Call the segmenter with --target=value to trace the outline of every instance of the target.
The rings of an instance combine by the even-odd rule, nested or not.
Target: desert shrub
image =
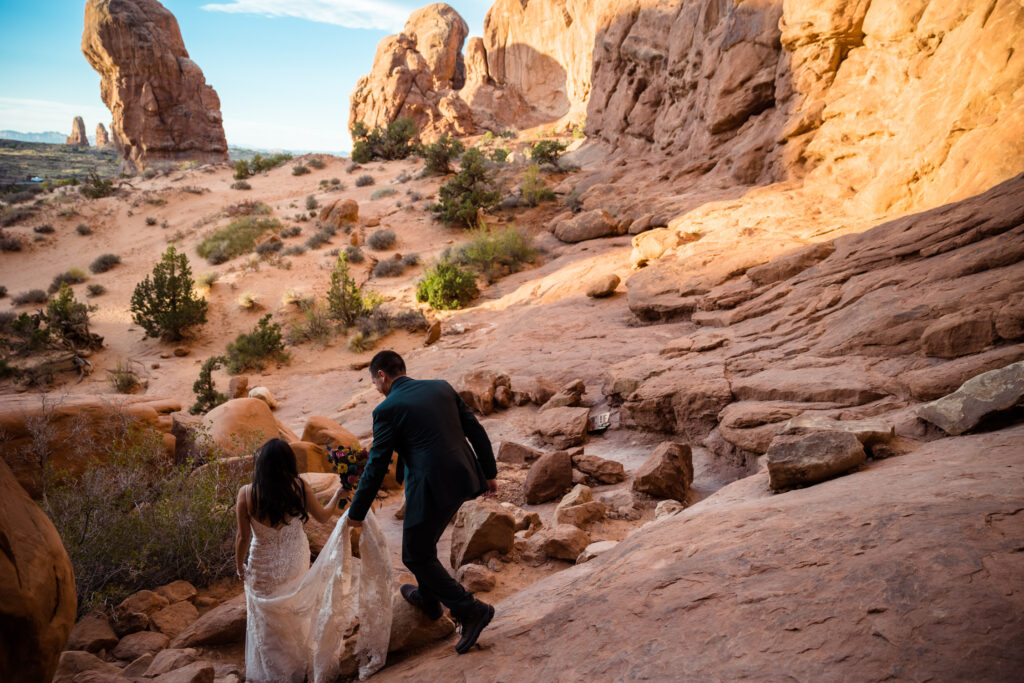
[[[474,147],[464,153],[461,160],[461,171],[439,189],[439,203],[431,208],[446,225],[457,224],[469,227],[476,223],[478,211],[487,209],[497,204],[500,199],[500,193],[494,187],[493,175],[488,168],[481,152]]]
[[[522,269],[522,264],[533,263],[538,255],[532,240],[528,234],[513,227],[507,227],[500,231],[495,231],[484,228],[473,231],[470,241],[447,255],[448,260],[473,269],[479,272],[492,282],[499,278],[506,268],[510,272],[517,272]]]
[[[518,136],[518,132],[512,129],[507,129],[497,133],[497,136],[502,138],[509,139],[514,139]]]
[[[26,202],[31,200],[35,197],[36,192],[26,190],[24,191],[18,191],[9,193],[4,196],[4,200],[11,205]]]
[[[427,302],[432,308],[442,310],[449,310],[461,308],[470,302],[479,292],[474,274],[468,270],[464,270],[456,264],[444,261],[440,261],[425,272],[417,287],[416,298],[419,302]]]
[[[79,188],[82,195],[88,198],[95,199],[106,197],[112,195],[115,191],[112,180],[100,178],[95,172],[91,172],[87,181]]]
[[[36,226],[33,228],[33,232],[40,234],[51,234],[55,232],[55,230],[52,225],[47,224]]]
[[[551,201],[555,199],[555,195],[553,191],[546,186],[539,173],[539,165],[535,163],[529,165],[520,186],[523,199],[529,206],[536,206],[545,201]]]
[[[143,171],[142,175],[144,179],[151,179],[156,177],[158,173],[155,168],[148,168]]]
[[[341,185],[341,182],[339,178],[333,177],[332,177],[328,183],[332,186],[337,186]]]
[[[330,278],[330,284],[327,296],[327,305],[330,315],[341,322],[347,329],[359,318],[370,313],[379,306],[379,298],[372,294],[365,294],[351,276],[348,264],[344,255],[339,255]]]
[[[415,253],[410,253],[403,256],[402,260],[403,264],[410,267],[415,266],[419,264],[420,260],[419,254]]]
[[[584,119],[576,124],[572,130],[572,135],[574,139],[581,139],[585,137],[585,129],[586,121],[584,116]]]
[[[196,279],[196,284],[198,288],[208,290],[219,280],[220,274],[215,271],[209,271],[199,275]]]
[[[247,161],[243,160],[239,160],[235,162],[234,180],[242,180],[259,172],[270,170],[291,160],[292,156],[286,153],[277,154],[269,157],[264,157],[257,152],[251,160]]]
[[[4,298],[7,296],[8,292],[7,287],[2,285],[0,285],[0,299]]]
[[[405,269],[405,265],[401,259],[392,259],[380,260],[374,267],[372,273],[374,277],[396,277],[402,274]]]
[[[86,281],[88,277],[86,273],[81,268],[73,268],[55,276],[48,288],[50,294],[56,293],[64,283],[71,284],[79,284]]]
[[[251,332],[239,334],[234,341],[228,344],[224,363],[228,373],[233,375],[252,370],[262,370],[269,361],[285,362],[289,355],[285,352],[280,324],[270,322],[272,314],[265,314]]]
[[[365,256],[361,249],[357,246],[348,246],[345,250],[345,258],[350,263],[360,263],[365,260]]]
[[[17,306],[32,304],[42,304],[47,302],[49,298],[46,292],[41,289],[33,289],[21,293],[12,297],[12,303]]]
[[[224,360],[223,356],[212,356],[202,364],[198,378],[193,384],[192,389],[196,397],[195,403],[190,407],[189,412],[194,415],[203,414],[229,400],[226,395],[217,391],[211,373],[222,366]]]
[[[0,251],[9,252],[16,252],[21,251],[22,247],[21,241],[17,237],[0,236]]]
[[[266,241],[256,246],[255,253],[261,256],[265,257],[282,250],[284,245],[279,241]]]
[[[200,195],[208,191],[207,189],[201,187],[189,185],[190,186],[183,186],[181,189],[185,192],[197,195]]]
[[[88,225],[84,224],[80,224],[76,227],[76,231],[79,235],[84,236],[92,235],[93,231]]]
[[[393,230],[389,229],[379,229],[371,234],[367,241],[369,247],[376,250],[383,250],[392,247],[396,241],[396,236]]]
[[[429,175],[446,175],[451,173],[450,163],[452,159],[459,157],[466,148],[460,140],[451,138],[446,135],[440,138],[434,143],[421,146],[421,152],[425,160],[425,173]]]
[[[177,252],[172,244],[164,253],[160,262],[155,265],[151,278],[148,274],[145,279],[136,286],[131,299],[131,309],[134,321],[144,329],[147,337],[162,337],[169,340],[180,340],[190,328],[206,323],[207,301],[193,293],[194,283],[186,254]]]
[[[33,216],[35,212],[31,207],[13,206],[2,209],[4,210],[0,214],[0,226],[6,227],[27,219]]]
[[[231,185],[231,189],[240,190],[251,190],[251,184],[244,180],[240,180],[235,182]]]
[[[145,222],[147,226],[152,226],[157,224],[158,222],[156,218],[151,216],[145,218]]]
[[[280,226],[279,220],[246,216],[235,220],[202,241],[197,247],[197,253],[214,264],[220,263],[253,250],[258,239],[267,231],[276,231]]]
[[[138,375],[133,368],[130,362],[118,361],[113,370],[108,370],[109,380],[116,393],[129,394],[134,392],[142,385]]]
[[[306,253],[307,247],[300,245],[291,245],[282,250],[282,256],[297,256]]]
[[[153,206],[162,206],[167,203],[165,198],[157,196],[145,196],[145,202]]]
[[[286,228],[285,228],[279,233],[282,238],[286,238],[296,236],[301,234],[302,230],[301,226],[291,226]]]
[[[566,145],[556,140],[543,140],[535,143],[530,152],[530,158],[539,164],[547,163],[552,164],[556,164],[560,155],[566,149]]]
[[[258,296],[251,292],[246,291],[240,295],[237,300],[239,307],[245,310],[256,310],[262,307]]]
[[[398,191],[393,188],[381,188],[371,193],[370,198],[372,200],[376,200],[395,195]]]
[[[114,605],[132,592],[182,578],[200,587],[234,573],[235,492],[249,478],[241,469],[209,466],[195,469],[192,463],[176,465],[166,459],[162,433],[130,421],[94,446],[99,455],[79,476],[59,476],[42,506],[54,524],[72,561],[80,615],[94,608]]]
[[[362,165],[359,163],[353,161],[347,165],[346,169],[346,173],[351,174],[358,170],[362,169]]]
[[[92,272],[97,274],[106,272],[112,269],[117,265],[121,263],[121,259],[117,254],[107,253],[98,257],[90,264],[89,268]]]
[[[88,327],[88,307],[75,299],[72,289],[67,283],[63,283],[55,296],[51,298],[47,304],[45,319],[51,337],[68,344],[73,348],[79,347],[86,348],[99,348],[101,344],[101,339],[90,333]]]
[[[305,246],[310,249],[316,249],[321,247],[329,242],[334,233],[328,230],[322,230],[306,239]]]
[[[573,213],[579,213],[583,207],[583,202],[578,191],[574,190],[565,197],[564,202],[565,206]]]
[[[366,186],[373,185],[375,181],[373,177],[369,174],[365,174],[358,177],[355,182],[355,187],[362,187]]]
[[[286,306],[291,305],[301,306],[304,302],[313,300],[312,299],[297,289],[289,287],[284,292],[282,295],[281,300],[282,305]]]
[[[361,330],[356,330],[348,337],[347,346],[349,350],[355,353],[361,353],[372,349],[377,340],[367,335]]]
[[[253,200],[245,200],[229,205],[223,210],[223,214],[229,217],[269,215],[273,210],[265,203]]]
[[[510,150],[503,148],[496,148],[490,151],[489,158],[494,162],[500,164],[505,163],[510,154]]]
[[[241,180],[250,176],[251,172],[249,162],[245,160],[237,160],[234,164],[234,171],[233,178],[237,180]]]
[[[324,161],[319,157],[312,157],[306,162],[308,166],[318,170],[323,169],[326,165]]]
[[[308,195],[305,200],[305,205],[306,209],[311,211],[317,208],[319,205],[314,195]]]
[[[106,288],[101,284],[96,283],[92,284],[89,284],[86,289],[87,291],[87,296],[92,297],[100,296],[106,293]]]
[[[312,171],[306,166],[301,164],[299,164],[292,167],[292,175],[297,176],[308,174]]]
[[[362,122],[355,122],[350,131],[353,142],[352,160],[357,163],[365,163],[375,159],[393,160],[406,158],[416,149],[412,141],[418,135],[418,130],[413,119],[406,117],[402,117],[390,123],[387,128],[377,127],[371,130]]]
[[[393,328],[399,328],[411,332],[421,331],[426,330],[429,326],[427,321],[422,311],[415,309],[409,308],[407,309],[401,309],[390,314],[390,323]]]
[[[296,345],[307,342],[316,342],[325,346],[332,341],[335,334],[335,324],[328,308],[318,301],[307,299],[300,302],[301,317],[290,325],[286,336],[289,344]]]

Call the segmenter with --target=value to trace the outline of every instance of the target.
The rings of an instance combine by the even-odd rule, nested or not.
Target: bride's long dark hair
[[[295,455],[288,443],[281,439],[275,438],[267,441],[256,453],[252,483],[254,516],[275,527],[283,523],[289,518],[299,516],[303,522],[308,520],[305,502],[305,492],[302,481],[298,476]]]

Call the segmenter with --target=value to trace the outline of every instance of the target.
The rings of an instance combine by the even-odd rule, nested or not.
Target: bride
[[[345,657],[347,635],[356,630],[354,657],[361,680],[385,665],[392,617],[392,567],[386,542],[375,520],[368,516],[359,541],[359,557],[353,556],[347,512],[341,517],[312,567],[308,542],[303,523],[311,517],[324,524],[336,513],[342,490],[340,486],[324,508],[308,483],[298,476],[293,449],[283,439],[270,439],[256,453],[252,484],[241,487],[236,500],[238,527],[235,544],[236,570],[244,582],[247,608],[246,679],[253,681],[333,681],[356,670],[343,668],[353,657]]]

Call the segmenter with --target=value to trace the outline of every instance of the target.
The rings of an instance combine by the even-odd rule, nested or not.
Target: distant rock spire
[[[108,146],[110,143],[110,139],[107,131],[103,124],[97,124],[95,139],[95,146],[98,148]]]
[[[86,133],[84,121],[81,116],[76,116],[73,121],[72,130],[71,134],[66,140],[66,145],[89,147],[89,142]]]

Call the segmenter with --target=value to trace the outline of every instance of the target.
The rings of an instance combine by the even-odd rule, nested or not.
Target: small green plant
[[[232,342],[228,344],[225,359],[225,367],[228,373],[234,375],[245,371],[262,370],[271,359],[280,363],[288,361],[288,354],[285,352],[280,324],[270,322],[271,314],[264,315],[251,332],[241,334]]]
[[[192,389],[196,397],[195,403],[190,407],[189,412],[194,415],[203,414],[227,401],[228,397],[217,390],[211,373],[221,367],[224,361],[223,356],[212,356],[202,364],[198,378],[194,383]]]
[[[375,183],[374,179],[370,174],[365,174],[358,177],[355,182],[355,187],[362,187],[372,185]]]
[[[396,277],[402,274],[405,269],[405,263],[400,259],[385,259],[378,262],[374,267],[372,273],[374,277]]]
[[[196,285],[199,289],[203,289],[209,291],[218,280],[219,280],[220,274],[215,271],[209,271],[199,275],[196,279]]]
[[[390,123],[387,128],[377,127],[371,130],[361,121],[357,121],[350,130],[353,141],[352,160],[358,164],[366,163],[374,159],[394,160],[407,158],[415,149],[414,139],[418,134],[418,130],[413,119],[406,117],[402,117]]]
[[[297,176],[308,174],[311,172],[307,166],[300,164],[293,166],[292,175]]]
[[[80,224],[76,227],[76,231],[79,235],[84,236],[92,235],[93,231],[88,225],[84,224]]]
[[[63,283],[55,296],[48,302],[45,318],[51,338],[55,338],[71,348],[100,348],[103,340],[89,332],[88,323],[88,307],[75,299],[73,292],[69,284]]]
[[[0,226],[6,227],[17,223],[32,217],[36,213],[31,207],[17,206],[4,208],[0,214]]]
[[[282,256],[297,256],[306,253],[307,249],[304,245],[290,245],[281,251]]]
[[[100,178],[95,172],[91,172],[88,180],[80,187],[80,191],[83,196],[92,199],[96,199],[111,196],[115,191],[112,180]]]
[[[2,236],[0,239],[0,251],[9,252],[16,252],[21,251],[22,247],[21,241],[15,237]]]
[[[575,189],[565,197],[564,202],[565,206],[573,213],[579,213],[583,208],[583,201],[578,191]]]
[[[48,289],[49,294],[55,293],[60,289],[63,284],[79,284],[86,281],[88,278],[87,274],[80,268],[72,268],[65,272],[55,276]]]
[[[145,217],[145,222],[147,226],[150,226],[157,225],[158,221],[155,217]]]
[[[455,224],[470,227],[476,224],[478,212],[493,207],[500,199],[500,192],[494,188],[494,179],[481,152],[473,147],[464,153],[461,160],[461,171],[440,188],[438,203],[431,207],[437,216],[447,225]]]
[[[252,251],[258,239],[268,231],[276,231],[281,227],[278,219],[266,218],[258,218],[254,216],[245,216],[233,221],[202,241],[197,247],[197,253],[215,265]]]
[[[186,254],[177,252],[172,244],[164,253],[160,262],[155,265],[151,277],[147,275],[145,279],[137,285],[132,295],[130,308],[135,322],[143,328],[147,337],[161,337],[174,341],[182,339],[190,329],[206,322],[207,302],[193,292],[194,283]]]
[[[557,164],[558,159],[562,152],[566,149],[566,145],[556,140],[542,140],[534,144],[530,153],[531,159],[540,164]]]
[[[398,191],[393,188],[381,188],[371,193],[370,198],[372,200],[376,200],[395,195]]]
[[[461,308],[477,296],[479,292],[474,274],[453,263],[441,261],[425,272],[423,278],[418,284],[416,294],[417,302],[427,302],[432,308],[440,310],[449,310]]]
[[[118,361],[113,370],[108,370],[110,383],[116,392],[124,394],[134,393],[141,385],[140,379],[130,363],[121,361]]]
[[[461,140],[450,138],[446,135],[439,138],[435,143],[421,146],[421,152],[425,160],[425,172],[429,175],[446,175],[451,173],[450,163],[452,159],[457,158],[464,152],[465,147]]]
[[[183,191],[191,194],[200,195],[208,191],[204,188],[190,185],[188,186],[184,186],[180,189]]]
[[[390,229],[379,229],[372,233],[367,240],[367,245],[374,250],[383,250],[392,247],[396,241],[396,236],[394,231]]]
[[[321,247],[329,242],[334,233],[328,230],[321,230],[307,238],[305,245],[308,249],[316,249]]]
[[[235,171],[233,176],[235,180],[242,180],[257,173],[270,170],[291,160],[292,156],[286,153],[277,154],[266,158],[257,152],[251,160],[247,161],[243,160],[239,160],[235,162]]]
[[[47,302],[49,298],[46,292],[41,289],[33,289],[21,293],[12,297],[12,302],[15,306],[19,306],[31,304],[42,304]]]
[[[513,227],[506,227],[499,232],[483,227],[473,231],[470,241],[452,252],[447,252],[442,256],[442,260],[450,260],[460,265],[471,268],[482,274],[488,281],[493,282],[504,272],[518,272],[524,263],[533,263],[538,255],[531,237],[526,233]]]
[[[305,202],[305,206],[307,210],[311,211],[318,208],[319,204],[314,195],[307,195]]]
[[[539,173],[539,165],[535,163],[529,165],[525,173],[523,180],[520,185],[521,194],[523,199],[529,206],[534,207],[543,202],[548,201],[552,201],[556,198],[553,191],[547,187]]]
[[[335,324],[328,308],[321,303],[310,298],[302,298],[297,301],[302,315],[300,319],[290,325],[287,335],[288,343],[295,345],[311,341],[325,346],[332,341],[335,335]]]
[[[403,255],[402,260],[403,264],[409,267],[415,266],[419,264],[420,260],[419,254],[415,253],[410,253]]]
[[[46,224],[33,227],[33,232],[40,234],[52,234],[56,231],[51,225]]]
[[[251,292],[243,292],[236,301],[241,309],[250,311],[262,308],[262,304],[261,304],[258,296]]]
[[[498,164],[504,164],[510,154],[510,150],[503,148],[494,148],[488,157],[494,162]]]
[[[351,275],[346,257],[342,254],[338,256],[335,266],[330,279],[330,284],[327,295],[327,307],[332,317],[340,321],[343,326],[347,328],[354,324],[357,319],[373,311],[380,303],[378,297],[364,294]]]
[[[237,190],[251,190],[251,184],[244,180],[240,180],[235,182],[231,186],[231,188]]]
[[[295,236],[301,234],[302,230],[301,226],[291,226],[283,229],[279,234],[283,238],[287,238]]]
[[[361,353],[369,350],[373,348],[376,340],[373,339],[360,330],[357,330],[350,335],[347,342],[347,346],[349,350],[355,353]]]
[[[122,262],[118,255],[110,253],[106,253],[98,257],[90,264],[89,269],[96,274],[107,272]]]
[[[350,263],[360,263],[365,261],[365,256],[361,249],[357,246],[348,246],[345,250],[345,258]]]
[[[306,162],[308,166],[318,170],[323,169],[326,165],[324,161],[319,157],[312,157]]]
[[[100,296],[106,293],[106,288],[102,284],[95,283],[87,285],[86,291],[87,289],[87,296],[91,297],[95,297]]]

